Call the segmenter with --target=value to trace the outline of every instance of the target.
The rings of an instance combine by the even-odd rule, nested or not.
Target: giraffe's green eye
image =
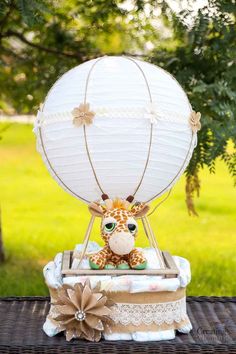
[[[131,233],[132,233],[136,232],[137,228],[135,224],[130,223],[129,225],[128,223],[128,228]]]
[[[106,225],[105,223],[104,230],[107,232],[111,232],[115,229],[116,225],[116,223],[107,223]]]

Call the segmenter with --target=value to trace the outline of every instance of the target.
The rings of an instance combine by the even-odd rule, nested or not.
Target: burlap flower
[[[51,319],[60,329],[61,331],[65,331],[67,341],[69,341],[73,338],[83,338],[92,341],[99,341],[101,338],[101,334],[104,329],[109,330],[109,324],[113,322],[110,317],[111,311],[110,306],[112,305],[104,294],[97,291],[97,289],[92,290],[89,281],[86,281],[84,287],[80,282],[72,286],[64,284],[54,294],[53,309]]]
[[[74,125],[78,126],[78,127],[82,125],[88,125],[92,124],[95,113],[89,109],[89,103],[82,103],[79,105],[80,106],[73,109],[72,114],[74,118],[73,121]]]
[[[190,116],[189,121],[192,131],[195,133],[201,129],[201,124],[200,122],[201,114],[202,113],[198,112],[193,111]]]

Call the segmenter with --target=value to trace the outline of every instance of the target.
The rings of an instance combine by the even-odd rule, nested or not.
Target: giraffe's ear
[[[93,202],[89,204],[88,208],[90,212],[93,216],[99,217],[103,217],[103,208],[99,205]]]
[[[137,203],[136,205],[135,203],[131,210],[131,212],[135,218],[139,218],[145,216],[149,210],[150,209],[149,205],[142,203]]]

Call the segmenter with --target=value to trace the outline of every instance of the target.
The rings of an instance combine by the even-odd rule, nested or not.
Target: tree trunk
[[[1,218],[1,209],[0,211],[0,263],[4,261],[5,258],[3,244],[2,233]]]

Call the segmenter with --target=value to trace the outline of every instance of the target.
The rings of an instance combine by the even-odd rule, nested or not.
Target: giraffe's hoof
[[[133,269],[140,270],[146,269],[147,263],[147,261],[144,262],[133,267]]]
[[[109,270],[110,269],[111,270],[116,269],[116,266],[112,264],[106,264],[105,267],[105,269]]]
[[[130,265],[129,267],[128,263],[120,263],[117,267],[117,269],[124,270],[130,269]]]
[[[90,260],[89,261],[90,268],[96,270],[101,269],[100,266],[94,263]]]

